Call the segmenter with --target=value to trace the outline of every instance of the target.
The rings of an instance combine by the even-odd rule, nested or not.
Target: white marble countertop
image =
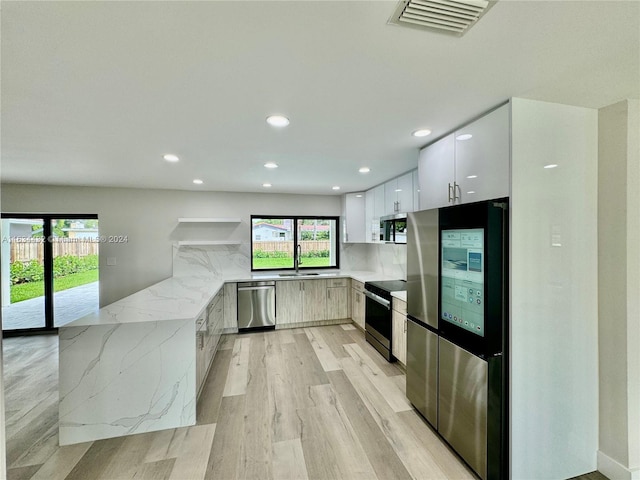
[[[391,292],[392,297],[393,297],[397,298],[406,302],[407,300],[407,292],[405,291],[398,291],[396,292]]]
[[[282,281],[304,279],[349,278],[364,282],[378,280],[397,280],[376,272],[334,270],[336,271],[319,271],[317,275],[281,276],[276,272],[232,274],[223,277],[215,276],[183,276],[171,277],[102,308],[97,312],[83,317],[59,328],[84,326],[150,322],[154,321],[198,319],[214,296],[218,293],[225,283],[267,280]]]

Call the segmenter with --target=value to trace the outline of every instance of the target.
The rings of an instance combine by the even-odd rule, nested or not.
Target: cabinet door
[[[455,132],[455,172],[456,182],[458,186],[456,203],[467,203],[509,196],[510,132],[509,105],[504,105],[463,128]]]
[[[373,221],[375,214],[375,193],[373,189],[372,189],[365,192],[365,239],[366,243],[371,243],[375,242],[377,233],[379,236],[379,225],[375,231],[373,228]]]
[[[292,280],[288,281],[280,281],[276,282],[276,325],[298,323],[303,321],[302,314],[302,281],[298,280]]]
[[[326,320],[339,319],[345,319],[349,318],[349,288],[345,286],[346,287],[331,287],[327,288],[327,313]]]
[[[417,211],[421,210],[419,199],[419,195],[420,191],[418,170],[417,169],[412,172],[413,204],[413,211]]]
[[[351,317],[354,322],[364,330],[365,326],[364,309],[364,295],[360,290],[359,292],[356,288],[352,288],[352,317]]]
[[[413,177],[411,172],[397,178],[396,191],[397,211],[405,213],[414,211],[413,200]]]
[[[234,332],[238,330],[237,315],[237,283],[226,283],[224,286],[224,321],[223,328],[229,331]]]
[[[392,215],[398,212],[397,205],[397,188],[398,190],[397,178],[389,181],[384,184],[384,212],[381,213],[381,216]]]
[[[396,310],[392,310],[392,353],[402,364],[406,365],[406,335],[405,328],[406,316]]]
[[[454,153],[454,148],[455,136],[451,134],[426,147],[421,150],[418,164],[420,192],[419,202],[421,210],[444,207],[450,205],[449,198],[450,192],[449,185],[453,186],[455,176]]]
[[[364,243],[366,238],[365,203],[365,197],[363,193],[353,193],[345,195],[344,199],[345,203],[343,223],[344,221],[343,240],[344,243]]]
[[[374,216],[379,220],[380,217],[385,215],[386,210],[385,205],[385,185],[379,185],[373,189],[374,193],[375,208],[374,212]]]
[[[298,320],[303,322],[323,320],[326,319],[326,284],[325,280],[303,280],[302,283],[303,297],[302,320]]]

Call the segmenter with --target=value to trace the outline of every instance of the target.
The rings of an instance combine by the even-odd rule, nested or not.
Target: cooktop
[[[365,283],[365,290],[368,286],[372,286],[377,289],[382,290],[387,292],[406,291],[406,281],[402,280],[392,280],[388,281],[374,281]]]

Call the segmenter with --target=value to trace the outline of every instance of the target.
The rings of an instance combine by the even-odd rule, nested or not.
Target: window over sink
[[[251,221],[252,271],[261,270],[284,270],[296,268],[296,260],[298,269],[310,269],[339,268],[338,217],[280,216],[251,215]]]

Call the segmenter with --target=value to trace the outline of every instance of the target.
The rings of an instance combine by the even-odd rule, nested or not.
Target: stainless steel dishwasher
[[[238,325],[239,331],[246,331],[252,329],[271,329],[275,328],[276,313],[275,302],[276,289],[275,285],[275,281],[259,281],[257,282],[250,282],[238,283],[238,293],[237,297],[238,305],[237,313],[238,317]]]

